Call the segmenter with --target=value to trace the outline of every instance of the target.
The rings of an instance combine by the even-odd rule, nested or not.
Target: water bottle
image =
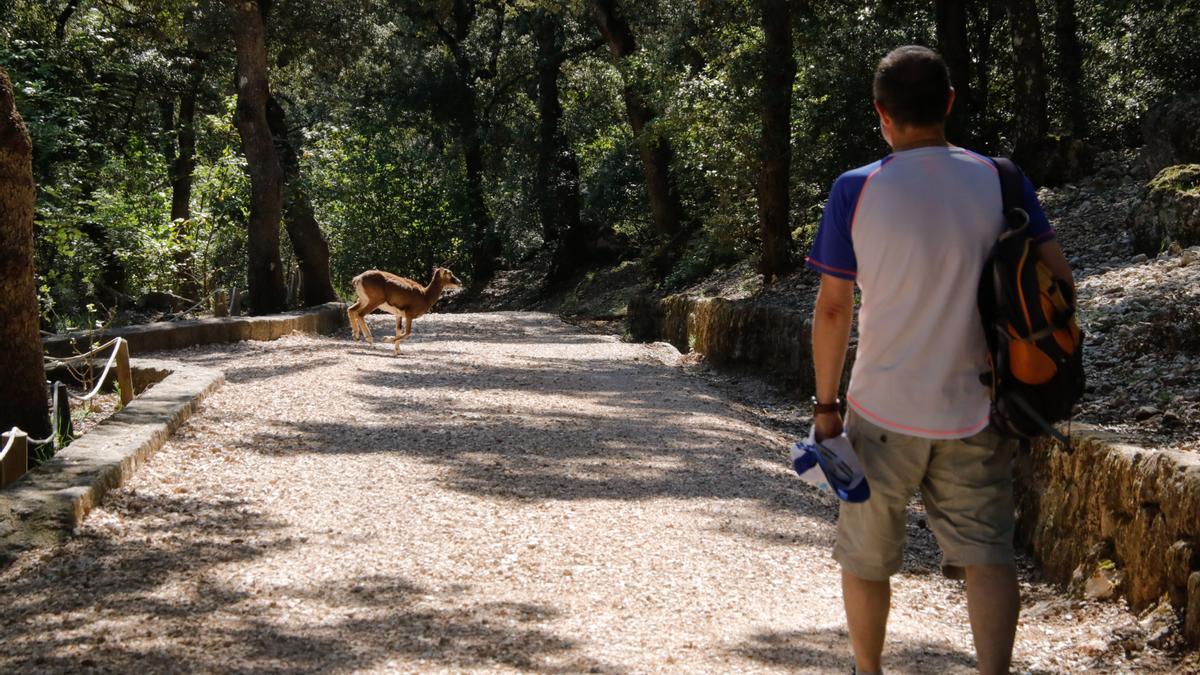
[[[825,475],[817,460],[817,452],[814,444],[810,444],[807,440],[796,441],[791,447],[790,454],[793,469],[802,481],[824,492],[831,492],[831,488]]]

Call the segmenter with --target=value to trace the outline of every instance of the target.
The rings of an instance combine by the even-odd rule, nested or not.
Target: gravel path
[[[30,554],[0,574],[0,671],[212,672],[351,671],[414,672],[844,672],[849,664],[836,567],[829,556],[835,500],[804,487],[785,468],[785,438],[736,411],[712,385],[673,366],[678,354],[664,345],[627,344],[609,336],[584,334],[545,314],[511,314],[426,316],[395,359],[388,345],[306,336],[172,352],[170,358],[225,369],[229,381],[134,478],[89,516],[80,534],[56,552]],[[936,575],[933,544],[914,509],[910,553],[896,584],[888,651],[895,672],[971,672],[973,659],[961,587]],[[1097,667],[1146,669],[1167,663],[1146,652],[1128,661],[1110,635],[1133,620],[1116,606],[1068,601],[1028,581],[1017,663],[1025,670],[1049,672]],[[391,334],[390,316],[371,317],[376,336]]]

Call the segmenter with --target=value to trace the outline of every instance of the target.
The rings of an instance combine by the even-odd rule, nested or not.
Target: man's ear
[[[953,86],[950,86],[949,93],[946,111],[946,115],[948,118],[950,114],[956,99],[956,92]]]
[[[874,100],[873,104],[878,116],[880,117],[881,122],[890,125],[892,122],[890,116],[882,105],[879,100]]]

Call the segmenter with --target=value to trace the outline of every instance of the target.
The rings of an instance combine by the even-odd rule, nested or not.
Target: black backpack
[[[1086,383],[1082,360],[1083,336],[1075,317],[1076,300],[1070,285],[1054,277],[1038,253],[1038,245],[1030,231],[1028,214],[1023,208],[1023,176],[1019,168],[1007,158],[995,158],[1000,177],[1006,225],[985,264],[979,289],[978,301],[989,351],[991,370],[980,378],[991,390],[991,424],[1004,435],[1027,440],[1046,433],[1068,444],[1068,440],[1054,428],[1053,423],[1069,419]]]

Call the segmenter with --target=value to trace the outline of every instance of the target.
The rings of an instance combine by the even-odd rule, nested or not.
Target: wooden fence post
[[[228,315],[232,316],[241,316],[241,295],[238,288],[234,287],[231,293]]]
[[[54,398],[56,408],[52,413],[53,417],[54,435],[53,443],[56,451],[71,442],[75,437],[69,397],[66,385],[59,381],[55,381],[51,386],[59,390],[59,395]]]
[[[116,355],[117,382],[122,409],[128,405],[134,397],[133,384],[129,354],[128,342],[123,338],[117,338]]]
[[[212,302],[212,310],[214,317],[224,317],[228,315],[229,295],[228,291],[221,289],[214,291]]]

